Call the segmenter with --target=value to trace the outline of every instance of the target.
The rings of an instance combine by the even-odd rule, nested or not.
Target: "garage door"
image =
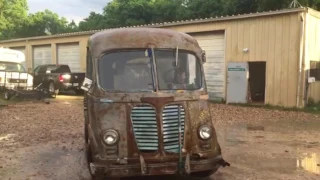
[[[17,50],[23,53],[24,53],[26,59],[25,48],[26,47],[12,47],[9,49]],[[25,62],[21,63],[24,67],[27,72],[28,70],[28,68],[26,60]]]
[[[49,45],[47,46],[37,46],[33,47],[33,68],[35,68],[40,65],[48,64],[52,64],[52,53],[51,46]]]
[[[202,49],[206,51],[206,57],[207,61],[204,65],[204,69],[205,73],[209,96],[210,100],[218,100],[225,99],[225,38],[224,33],[213,33],[191,34],[198,42]]]
[[[61,44],[57,46],[57,53],[58,63],[60,64],[64,64],[69,65],[70,68],[72,72],[81,72],[81,67],[80,54],[80,50],[79,43],[75,43],[73,44]]]

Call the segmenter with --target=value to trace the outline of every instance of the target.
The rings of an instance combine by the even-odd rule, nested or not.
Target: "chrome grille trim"
[[[131,117],[134,135],[139,150],[143,152],[153,152],[158,150],[158,143],[159,145],[158,136],[158,129],[156,117],[156,112],[154,108],[152,106],[148,105],[138,105],[133,108],[131,112]]]
[[[181,133],[181,148],[183,145],[184,137],[185,117],[185,111],[182,105],[179,105],[176,104],[172,105],[168,105],[164,107],[162,114],[163,135],[164,147],[165,152],[175,153],[179,153],[179,108],[180,106],[180,111]]]

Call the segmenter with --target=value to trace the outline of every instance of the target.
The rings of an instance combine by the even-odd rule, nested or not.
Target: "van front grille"
[[[148,105],[141,105],[134,107],[131,112],[131,117],[133,128],[135,139],[139,150],[143,152],[154,152],[158,150],[158,137],[156,116],[156,112],[154,108],[152,106]]]
[[[185,117],[185,112],[184,108],[180,105],[167,105],[163,110],[162,114],[163,130],[164,150],[167,152],[175,153],[179,153],[179,107],[180,109],[180,117],[181,137],[181,146],[182,148],[184,137]]]

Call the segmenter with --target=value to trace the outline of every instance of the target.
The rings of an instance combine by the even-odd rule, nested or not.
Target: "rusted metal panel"
[[[100,103],[102,104],[98,105],[99,109],[98,116],[98,125],[101,130],[99,132],[104,129],[115,129],[119,131],[120,136],[120,140],[118,146],[118,154],[115,154],[115,156],[123,157],[127,157],[128,155],[128,145],[127,143],[130,139],[127,132],[127,119],[126,108],[125,104],[115,103]]]

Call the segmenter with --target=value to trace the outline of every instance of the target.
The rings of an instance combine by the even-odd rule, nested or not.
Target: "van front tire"
[[[90,163],[94,162],[93,161],[92,152],[90,144],[90,139],[87,144],[86,142],[86,146],[85,153],[87,162],[87,166],[92,180],[103,180],[104,178],[103,173],[98,171],[92,172],[91,170]]]

